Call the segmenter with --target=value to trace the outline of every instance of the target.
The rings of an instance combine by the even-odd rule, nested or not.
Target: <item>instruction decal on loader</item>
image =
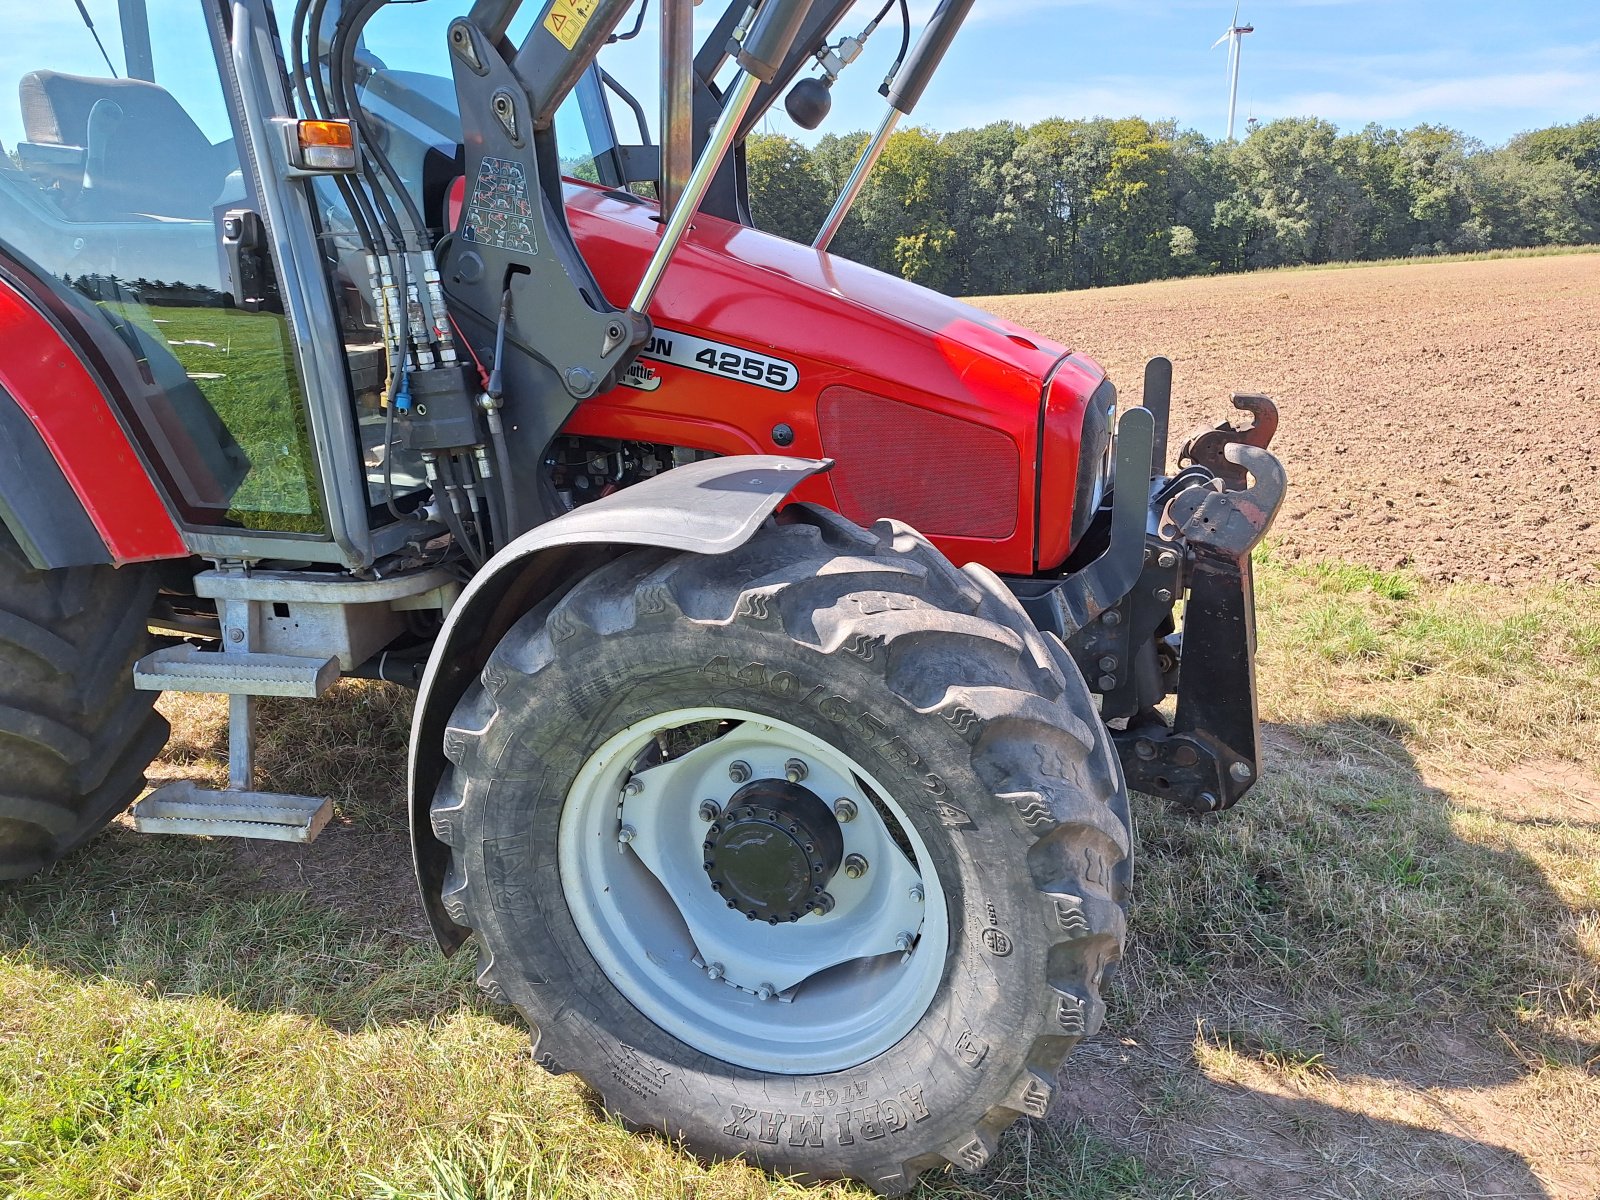
[[[795,365],[786,361],[741,348],[658,327],[640,354],[641,358],[651,359],[780,392],[792,391],[798,383],[799,373]]]
[[[568,50],[573,49],[579,36],[587,24],[598,4],[598,0],[556,0],[543,22],[544,27]]]
[[[525,168],[514,160],[485,156],[481,161],[460,234],[463,240],[530,255],[538,254],[531,198]]]

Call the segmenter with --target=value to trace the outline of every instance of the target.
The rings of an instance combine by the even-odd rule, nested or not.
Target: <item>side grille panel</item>
[[[1009,537],[1016,528],[1020,496],[1020,464],[1016,446],[1003,433],[974,423],[845,386],[825,388],[818,399],[818,420],[824,452],[837,461],[830,477],[843,515],[864,526],[881,517],[896,517],[928,535],[998,539]]]

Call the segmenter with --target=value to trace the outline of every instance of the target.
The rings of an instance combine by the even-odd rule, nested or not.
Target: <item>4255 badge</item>
[[[641,358],[664,362],[709,374],[780,392],[792,391],[798,383],[798,369],[793,363],[753,351],[657,327],[649,342],[640,353]]]

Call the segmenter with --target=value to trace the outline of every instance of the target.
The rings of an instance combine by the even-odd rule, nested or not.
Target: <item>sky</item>
[[[1424,122],[1445,123],[1494,145],[1521,131],[1600,113],[1600,0],[1241,0],[1239,22],[1256,27],[1243,41],[1238,123],[1241,135],[1246,117],[1322,116],[1352,131],[1372,121],[1399,128]],[[1005,119],[1028,123],[1050,116],[1172,118],[1215,139],[1224,136],[1227,110],[1227,48],[1210,46],[1232,22],[1232,0],[977,0],[972,15],[911,121],[940,130]],[[833,113],[821,132],[873,127],[884,110],[876,89],[898,45],[891,16],[836,86]],[[843,25],[854,34],[876,7],[862,2]],[[800,134],[783,116],[770,120],[769,131]],[[919,21],[932,7],[931,0],[913,0],[913,18]],[[634,62],[636,72],[653,72],[653,63]]]
[[[1242,0],[1238,18],[1256,29],[1244,38],[1238,112],[1241,135],[1246,117],[1322,116],[1352,131],[1372,121],[1393,127],[1442,122],[1493,145],[1527,129],[1600,113],[1600,0]],[[1172,119],[1216,139],[1226,131],[1227,49],[1210,45],[1232,22],[1232,0],[977,0],[972,16],[912,118],[913,123],[946,130],[1004,119],[1028,123],[1047,117],[1140,116]],[[0,39],[0,144],[12,144],[20,133],[15,86],[22,72],[40,67],[99,74],[104,67],[70,0],[0,0],[7,37]],[[216,77],[192,69],[195,56],[205,53],[204,36],[188,13],[207,0],[151,0],[158,75],[206,125],[226,123],[216,108]],[[892,14],[834,88],[834,112],[817,134],[804,134],[777,111],[766,128],[806,139],[875,126],[885,109],[876,89],[899,43]],[[371,26],[371,40],[391,65],[446,71],[442,42],[447,21],[466,7],[462,0],[429,0],[386,9]],[[638,40],[609,49],[602,61],[639,94],[654,117],[657,50],[651,18]],[[85,0],[115,61],[121,66],[115,0]],[[853,34],[865,23],[879,0],[863,0],[840,28]],[[706,0],[697,11],[698,26],[708,28],[722,4]],[[931,10],[934,0],[910,0],[916,29]],[[292,0],[276,0],[282,18],[292,11]],[[631,120],[618,122],[628,137]]]

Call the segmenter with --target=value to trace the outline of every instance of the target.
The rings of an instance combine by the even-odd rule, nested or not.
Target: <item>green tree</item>
[[[1365,196],[1342,168],[1337,129],[1330,123],[1316,118],[1289,118],[1263,124],[1234,150],[1233,169],[1251,232],[1246,252],[1246,265],[1255,267],[1324,262],[1355,257],[1362,251],[1361,232],[1367,217]]]
[[[1132,118],[1104,123],[1105,165],[1089,194],[1090,218],[1095,234],[1095,251],[1090,268],[1093,283],[1124,283],[1150,280],[1169,274],[1171,259],[1168,241],[1174,214],[1169,182],[1173,166],[1173,145],[1145,120]]]
[[[798,142],[782,135],[753,134],[746,140],[746,159],[752,216],[760,228],[798,242],[810,243],[830,209],[832,195],[810,152]]]
[[[936,289],[946,288],[957,278],[953,253],[957,236],[951,222],[949,158],[937,133],[921,128],[910,128],[891,135],[859,203],[863,224],[873,235],[869,248],[880,266],[884,264],[906,279]]]

